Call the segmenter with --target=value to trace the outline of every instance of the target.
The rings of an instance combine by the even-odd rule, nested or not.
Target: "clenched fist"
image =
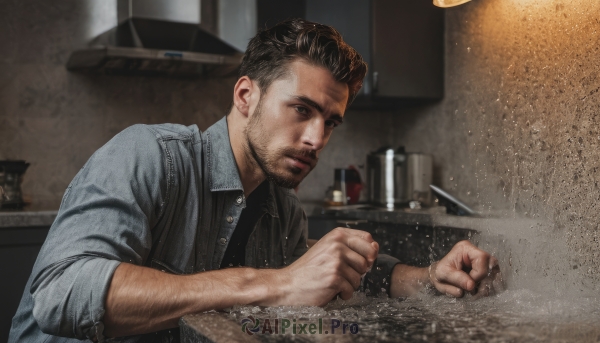
[[[284,287],[283,298],[276,301],[277,305],[304,305],[323,306],[339,294],[345,300],[351,298],[353,293],[360,285],[361,278],[371,267],[377,257],[379,246],[368,232],[345,228],[336,228],[323,237],[300,258],[288,267],[279,270],[278,287]]]
[[[445,294],[457,297],[463,296],[465,291],[477,296],[487,296],[503,289],[500,271],[497,259],[486,252],[476,247],[468,241],[461,241],[455,245],[449,253],[439,261],[431,265],[428,270],[429,278],[432,285],[439,291]]]

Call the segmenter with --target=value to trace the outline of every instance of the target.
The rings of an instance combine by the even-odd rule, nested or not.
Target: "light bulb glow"
[[[436,6],[444,8],[452,7],[460,5],[470,1],[472,0],[433,0],[433,4]]]

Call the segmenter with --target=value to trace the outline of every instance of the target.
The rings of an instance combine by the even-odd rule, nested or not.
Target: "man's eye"
[[[330,128],[334,128],[338,126],[338,124],[334,121],[326,121],[326,126]]]
[[[301,114],[305,115],[309,113],[308,109],[306,107],[298,106],[297,105],[296,110],[297,112]]]

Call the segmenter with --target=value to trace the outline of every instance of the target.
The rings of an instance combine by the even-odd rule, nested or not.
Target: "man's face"
[[[327,143],[334,128],[342,122],[349,94],[347,84],[336,81],[328,70],[322,67],[312,65],[302,60],[297,60],[289,64],[287,75],[272,82],[252,113],[245,131],[247,142],[246,151],[257,163],[264,173],[266,177],[280,186],[294,189],[316,165],[319,153]]]

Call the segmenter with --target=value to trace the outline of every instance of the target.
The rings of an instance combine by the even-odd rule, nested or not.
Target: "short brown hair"
[[[341,34],[332,27],[300,19],[291,19],[280,23],[268,29],[261,31],[254,37],[250,41],[240,67],[239,76],[247,76],[251,79],[256,80],[262,91],[266,90],[273,81],[283,76],[287,71],[287,65],[296,58],[301,58],[311,63],[327,68],[331,73],[336,81],[346,83],[349,88],[349,96],[348,103],[352,102],[362,85],[362,81],[367,71],[367,66],[356,50],[343,41]]]

